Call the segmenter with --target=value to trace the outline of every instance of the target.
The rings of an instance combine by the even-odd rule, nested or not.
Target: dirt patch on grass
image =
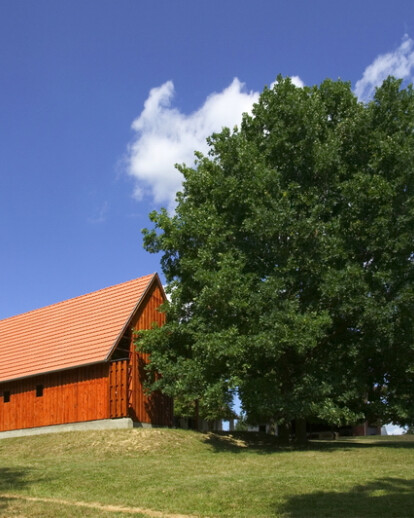
[[[195,434],[190,434],[177,430],[149,429],[134,429],[119,433],[105,433],[97,434],[92,438],[91,445],[94,451],[107,455],[116,454],[130,454],[139,453],[143,454],[178,451],[186,449],[190,446],[196,446],[199,441]]]
[[[258,432],[221,432],[209,433],[204,435],[203,442],[218,451],[222,450],[226,451],[240,452],[248,450],[266,452],[270,451],[291,449],[292,445],[288,446],[280,442],[280,441],[276,436]]]
[[[71,506],[80,508],[91,509],[99,511],[119,513],[130,514],[141,514],[149,518],[198,518],[197,516],[184,514],[170,513],[143,508],[137,507],[132,507],[113,505],[104,505],[100,503],[72,501],[61,499],[49,498],[33,497],[9,494],[2,494],[0,497],[12,500],[24,500],[30,502],[34,502],[51,503],[66,506]]]
[[[222,434],[214,433],[208,433],[207,435],[208,441],[212,442],[216,441],[221,441],[227,445],[239,448],[246,448],[250,445],[244,437],[236,436],[230,433],[220,433]]]

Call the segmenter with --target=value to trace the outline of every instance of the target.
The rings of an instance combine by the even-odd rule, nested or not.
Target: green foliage
[[[247,417],[246,415],[242,413],[236,421],[235,426],[235,431],[242,432],[247,432],[249,427],[249,425],[247,421]]]
[[[161,374],[153,386],[189,404],[198,399],[201,416],[210,419],[224,414],[236,388],[250,421],[273,420],[281,424],[295,418],[317,418],[336,424],[375,418],[406,424],[414,422],[414,346],[413,341],[414,279],[414,98],[411,86],[401,90],[401,82],[389,77],[377,91],[374,100],[366,104],[358,103],[348,83],[327,80],[319,86],[299,88],[280,76],[273,88],[264,90],[251,115],[244,115],[240,129],[226,129],[209,137],[209,156],[198,154],[196,168],[178,167],[185,177],[175,213],[170,215],[164,210],[150,214],[154,229],[144,231],[144,245],[149,252],[162,252],[162,268],[168,283],[171,300],[165,307],[169,322],[162,328],[143,333],[138,346],[151,354],[150,369]]]

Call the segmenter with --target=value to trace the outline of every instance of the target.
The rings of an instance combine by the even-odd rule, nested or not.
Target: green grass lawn
[[[151,516],[149,510],[204,517],[358,518],[405,518],[414,517],[414,436],[391,437],[353,438],[334,441],[312,441],[307,448],[280,447],[274,438],[256,434],[210,435],[180,430],[135,429],[121,431],[73,432],[0,440],[0,503],[0,516],[26,518],[104,517]],[[99,509],[80,507],[46,499],[136,508],[141,510]],[[27,500],[18,496],[45,499],[37,501]]]

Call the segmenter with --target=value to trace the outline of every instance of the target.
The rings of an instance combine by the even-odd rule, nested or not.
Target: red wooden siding
[[[132,418],[140,422],[153,424],[163,426],[171,426],[173,419],[173,407],[171,398],[156,393],[149,396],[145,393],[143,386],[145,378],[145,366],[148,356],[137,352],[134,342],[135,338],[134,335],[131,340],[130,367],[131,365],[130,382],[131,391],[130,400],[130,414]],[[165,323],[165,314],[158,311],[159,306],[163,303],[164,299],[159,286],[154,284],[153,289],[147,294],[146,299],[142,305],[142,309],[137,316],[133,327],[137,330],[149,329],[155,323],[161,326]]]
[[[109,415],[111,418],[126,417],[128,414],[128,394],[127,387],[128,381],[127,377],[128,373],[128,360],[117,361],[110,364],[109,375]]]
[[[109,418],[108,393],[108,364],[99,364],[97,365],[53,373],[0,384],[0,431],[93,420]],[[36,388],[39,384],[43,386],[43,393],[42,397],[36,397]],[[3,393],[10,391],[10,401],[5,403]]]

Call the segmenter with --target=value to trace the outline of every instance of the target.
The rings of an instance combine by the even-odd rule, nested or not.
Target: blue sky
[[[235,125],[265,85],[271,84],[279,73],[293,77],[297,84],[313,85],[327,78],[349,80],[362,99],[367,98],[383,76],[390,72],[412,81],[414,57],[414,1],[365,0],[341,2],[318,0],[193,1],[85,0],[0,0],[0,319],[160,270],[158,258],[143,251],[140,229],[149,225],[148,212],[163,205],[173,208],[174,193],[181,183],[173,162],[191,162],[194,148],[205,150],[205,136],[224,125]]]

